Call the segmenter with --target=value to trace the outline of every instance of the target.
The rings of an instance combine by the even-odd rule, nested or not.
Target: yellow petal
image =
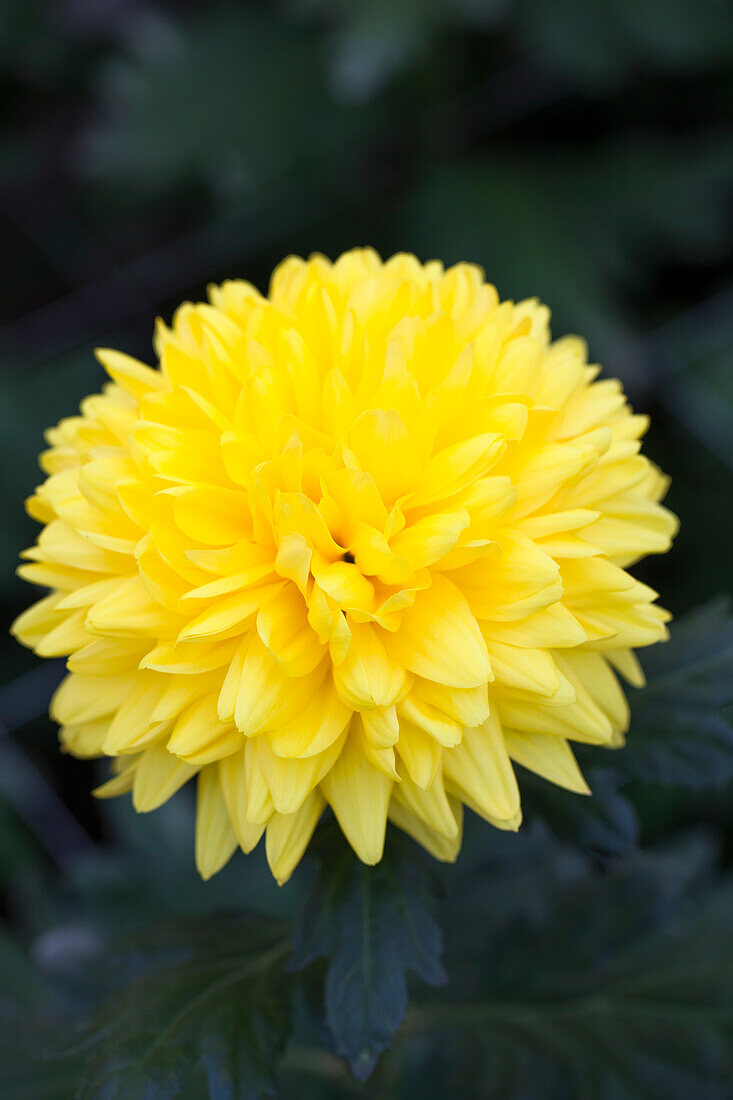
[[[273,584],[266,584],[250,587],[216,599],[210,607],[185,625],[178,635],[177,642],[201,640],[226,639],[242,633],[246,628],[248,623],[268,600],[277,594],[281,587],[281,582]]]
[[[466,730],[461,745],[443,755],[443,767],[445,778],[464,801],[482,816],[503,821],[510,820],[518,813],[520,801],[519,791],[499,723],[493,713],[481,727]]]
[[[508,752],[513,760],[546,779],[568,790],[586,794],[591,793],[581,773],[569,744],[565,739],[553,735],[535,734],[505,729],[504,736]]]
[[[355,625],[351,629],[351,643],[345,659],[333,669],[334,683],[339,694],[346,704],[354,709],[392,706],[405,684],[405,670],[389,658],[383,639],[383,632],[371,624]]]
[[[377,576],[387,585],[404,585],[409,584],[415,572],[407,562],[395,554],[383,532],[365,523],[357,522],[351,526],[348,541],[349,548],[359,569],[368,576]]]
[[[57,621],[56,625],[38,641],[35,647],[36,654],[42,657],[55,657],[72,655],[93,641],[93,636],[89,634],[85,626],[86,613],[83,608],[78,611],[72,613]]]
[[[111,714],[119,708],[127,697],[134,683],[134,675],[126,675],[98,677],[77,673],[66,676],[52,698],[50,706],[51,718],[60,725],[70,725],[95,720]]]
[[[632,650],[614,649],[606,653],[607,658],[628,683],[635,687],[643,687],[647,681],[642,668],[636,656]]]
[[[520,535],[503,532],[498,542],[500,553],[487,556],[455,572],[454,577],[464,593],[474,614],[480,618],[495,621],[510,621],[520,619],[558,601],[564,592],[558,564],[534,543]]]
[[[581,682],[594,702],[610,720],[615,730],[624,731],[628,728],[630,712],[628,703],[616,676],[604,654],[585,651],[570,651],[560,657],[564,669],[571,668],[573,676],[568,676],[572,683]]]
[[[177,720],[167,744],[168,751],[193,764],[203,765],[218,760],[243,747],[243,736],[233,725],[223,725],[218,716],[216,694],[211,694],[195,702],[186,708]]]
[[[496,461],[506,446],[501,437],[493,433],[486,433],[450,446],[431,458],[418,484],[410,495],[408,503],[411,509],[423,507],[446,498],[460,491],[487,472]]]
[[[260,840],[265,827],[265,821],[253,822],[247,817],[248,799],[248,790],[245,772],[245,752],[241,750],[219,761],[219,777],[228,812],[240,846],[245,853],[252,851]]]
[[[91,632],[106,636],[125,637],[159,637],[174,636],[182,621],[151,598],[138,576],[120,581],[113,593],[95,603],[88,611],[87,626]]]
[[[322,686],[299,712],[287,722],[267,733],[267,739],[275,755],[286,757],[308,757],[322,752],[333,744],[345,729],[351,719],[352,711],[339,697],[331,678],[327,678]]]
[[[496,528],[496,520],[511,508],[516,503],[516,491],[507,475],[484,477],[474,482],[455,499],[469,513],[471,524],[471,533],[477,537],[490,533]]]
[[[219,779],[218,768],[211,765],[202,769],[199,775],[196,820],[195,856],[197,869],[204,880],[209,879],[222,868],[231,857],[237,846],[237,839],[227,809]]]
[[[85,758],[91,758],[103,755],[103,746],[109,726],[109,718],[62,727],[59,731],[59,737],[63,750],[67,751],[78,757]]]
[[[459,744],[462,737],[463,724],[451,718],[425,699],[420,692],[419,685],[426,681],[417,681],[412,691],[398,705],[397,710],[400,718],[420,728],[442,746],[449,748]]]
[[[285,884],[300,861],[326,805],[324,797],[319,790],[314,790],[295,813],[274,815],[267,826],[266,841],[266,852],[269,866],[279,885]]]
[[[447,799],[441,775],[439,774],[428,790],[424,789],[406,777],[393,788],[392,805],[396,800],[417,817],[421,819],[428,828],[446,840],[454,841],[461,835],[461,815],[456,813],[456,801]]]
[[[354,746],[362,754],[366,761],[374,766],[396,783],[401,782],[401,778],[397,770],[397,761],[394,749],[391,745],[382,745],[370,739],[365,729],[364,716],[374,712],[364,712],[355,716],[350,728],[349,737],[353,742]]]
[[[514,515],[524,515],[537,508],[556,493],[563,483],[576,475],[584,466],[584,454],[579,448],[560,444],[545,444],[517,465],[512,475],[512,481],[517,493],[517,502]]]
[[[351,741],[347,740],[340,757],[321,782],[321,788],[347,839],[361,861],[367,864],[375,864],[381,859],[384,845],[389,798],[393,783],[384,773],[366,761]]]
[[[128,355],[112,349],[100,348],[95,350],[96,357],[112,379],[138,399],[148,392],[161,389],[166,385],[165,380],[161,373],[152,369]]]
[[[187,488],[176,497],[174,508],[175,522],[185,536],[206,545],[219,546],[232,544],[251,536],[252,528],[246,494],[240,491],[209,486]]]
[[[403,421],[395,411],[383,409],[377,409],[362,413],[352,426],[347,438],[348,447],[356,457],[359,468],[373,478],[383,501],[388,507],[409,490],[419,476],[419,462]]]
[[[62,620],[62,616],[55,610],[62,597],[57,593],[53,593],[38,601],[19,615],[11,626],[11,632],[16,639],[29,648],[34,648],[45,636],[49,631],[54,629]]]
[[[152,535],[148,533],[137,545],[135,555],[142,583],[151,598],[172,612],[177,612],[180,598],[188,588],[186,581],[163,559],[152,539]]]
[[[280,575],[293,581],[305,596],[313,552],[304,536],[295,532],[290,532],[281,536],[276,557],[276,568]]]
[[[203,696],[209,696],[216,688],[221,675],[217,673],[204,673],[200,675],[172,676],[166,678],[165,687],[151,718],[152,722],[168,722],[176,718],[187,706]]]
[[[391,542],[391,547],[395,555],[405,560],[415,570],[427,567],[437,562],[454,547],[460,536],[469,524],[469,514],[464,508],[453,512],[435,514],[418,520],[395,536]]]
[[[256,739],[252,738],[246,742],[244,752],[244,779],[245,789],[244,812],[248,821],[254,824],[266,824],[274,812],[274,807],[268,784],[261,763]]]
[[[384,530],[387,520],[387,510],[373,477],[355,467],[348,467],[324,473],[323,481],[325,488],[349,527],[358,523],[363,523],[377,530]]]
[[[427,789],[431,787],[440,768],[443,752],[441,745],[431,736],[415,725],[403,718],[400,718],[400,731],[396,748],[411,780],[420,788]]]
[[[322,683],[325,673],[324,665],[304,677],[290,678],[284,674],[257,634],[253,633],[248,641],[243,659],[234,715],[237,728],[247,736],[269,729],[275,729],[289,721],[306,706]]]
[[[483,621],[481,625],[485,637],[509,645],[528,648],[565,648],[577,646],[586,641],[588,636],[575,615],[561,602],[557,602],[547,607],[516,621],[496,622]]]
[[[194,644],[188,643],[178,646],[170,642],[161,644],[150,650],[140,662],[139,668],[168,673],[187,675],[193,675],[222,668],[234,658],[237,647],[237,641],[228,639],[220,642],[202,641]]]
[[[137,812],[148,812],[157,808],[165,802],[192,777],[198,772],[198,768],[184,762],[171,755],[163,745],[157,744],[146,749],[141,756],[135,772],[133,787],[133,805]]]
[[[311,672],[321,663],[326,651],[308,622],[306,605],[300,593],[294,585],[287,585],[273,596],[259,611],[257,617],[257,629],[260,637],[280,667],[288,676],[299,677]]]
[[[430,588],[418,594],[414,604],[403,613],[402,625],[397,633],[385,635],[386,649],[394,662],[427,679],[454,687],[474,688],[491,678],[491,669],[485,643],[475,620],[463,595],[452,582],[440,574],[435,574]]]
[[[374,602],[374,588],[371,582],[364,576],[356,565],[342,560],[330,562],[318,556],[314,556],[312,567],[313,576],[318,586],[344,610],[371,610]]]
[[[136,771],[139,761],[139,757],[131,757],[125,768],[106,782],[93,790],[93,796],[104,799],[116,797],[131,790],[133,786]]]
[[[362,711],[360,715],[365,737],[375,749],[392,747],[396,742],[399,735],[399,721],[395,706],[379,707]]]
[[[392,822],[415,840],[435,858],[443,862],[454,862],[459,854],[462,838],[463,806],[455,800],[449,800],[458,826],[458,836],[449,840],[428,826],[422,818],[408,810],[405,805],[393,798],[390,803],[389,817]]]
[[[272,750],[266,737],[261,735],[256,741],[259,761],[277,813],[291,814],[297,811],[305,799],[318,784],[331,767],[341,752],[344,741],[343,736],[321,753],[303,758],[295,759],[276,756]]]
[[[573,677],[572,682],[576,692],[576,701],[563,706],[544,705],[539,700],[530,702],[506,696],[497,697],[497,707],[503,723],[513,729],[541,734],[556,734],[569,739],[595,744],[603,744],[609,741],[613,734],[614,728],[607,716],[594,702],[580,681]]]
[[[487,684],[481,684],[474,688],[453,688],[429,680],[417,679],[415,683],[415,690],[423,701],[453,719],[462,726],[478,726],[488,718],[490,710]]]
[[[160,723],[153,723],[153,714],[166,685],[163,677],[154,672],[140,672],[134,678],[123,702],[116,712],[109,729],[104,748],[107,755],[115,755],[121,752],[137,751],[158,737],[162,728]],[[100,690],[104,690],[104,682],[100,679]]]
[[[543,649],[524,648],[506,645],[495,640],[487,639],[487,646],[493,670],[498,684],[544,696],[552,696],[560,687],[560,677],[552,655]]]
[[[179,607],[183,612],[197,614],[208,602],[212,602],[222,596],[228,595],[261,585],[263,581],[274,579],[274,565],[266,562],[252,565],[240,572],[236,571],[220,578],[187,591],[179,600]]]

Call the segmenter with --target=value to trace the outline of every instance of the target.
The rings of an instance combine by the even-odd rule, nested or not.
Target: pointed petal
[[[520,801],[519,791],[499,723],[493,713],[481,727],[466,730],[462,744],[444,754],[443,767],[445,777],[450,783],[450,787],[473,809],[486,818],[507,821],[512,819],[519,809]]]
[[[167,744],[168,751],[193,764],[207,764],[220,759],[243,747],[243,736],[233,725],[222,725],[217,712],[217,698],[215,694],[210,694],[194,702],[185,709],[177,720]]]
[[[393,783],[384,773],[366,761],[349,738],[338,760],[321,782],[321,788],[337,819],[347,839],[362,862],[372,865],[381,860],[384,844],[389,798]]]
[[[197,869],[204,880],[209,879],[222,868],[231,857],[237,846],[237,839],[228,813],[219,779],[218,768],[211,765],[202,769],[199,775],[196,820],[196,831],[195,854]]]
[[[247,787],[245,775],[245,751],[234,753],[219,762],[219,778],[228,812],[240,846],[245,853],[252,851],[259,841],[265,828],[265,822],[251,822],[247,816]]]
[[[560,737],[548,734],[535,734],[506,729],[504,733],[505,742],[510,756],[516,762],[553,783],[568,790],[584,794],[591,794],[590,790],[581,773],[571,748],[566,740]]]
[[[442,746],[431,736],[407,720],[400,718],[400,733],[396,748],[411,780],[421,789],[430,789],[440,768],[443,755]]]
[[[135,772],[133,788],[133,804],[136,811],[143,813],[154,810],[164,803],[198,772],[198,768],[180,760],[168,752],[164,745],[157,744],[150,747],[143,752]]]
[[[392,822],[415,840],[435,858],[443,862],[453,863],[459,854],[462,838],[463,808],[460,802],[450,799],[454,815],[458,823],[458,835],[453,839],[447,839],[429,827],[421,817],[408,810],[405,805],[393,798],[390,803],[389,817]]]
[[[361,470],[371,475],[385,504],[389,506],[410,489],[419,476],[419,461],[404,424],[399,415],[392,410],[378,409],[362,413],[352,425],[347,438],[348,447],[355,455]]]
[[[424,789],[405,777],[400,784],[395,785],[392,796],[392,802],[396,801],[403,804],[405,808],[423,821],[428,828],[446,840],[455,841],[460,835],[460,819],[455,815],[456,802],[449,800],[446,794],[441,775],[439,773],[429,790]]]
[[[325,799],[319,790],[314,790],[295,813],[287,815],[277,814],[272,817],[267,827],[266,842],[266,852],[269,866],[279,885],[284,885],[301,859],[326,805]]]
[[[475,687],[491,679],[491,670],[486,646],[480,631],[465,599],[457,587],[443,575],[435,574],[430,588],[418,594],[413,606],[404,610],[401,628],[394,634],[385,634],[385,645],[394,662],[429,680],[455,687]]]
[[[303,709],[286,723],[267,733],[268,742],[276,755],[284,757],[309,757],[322,752],[333,744],[348,725],[353,712],[338,696],[332,678],[328,678]]]
[[[239,730],[249,736],[267,729],[275,729],[294,718],[297,713],[305,707],[322,683],[325,673],[325,664],[308,675],[295,678],[288,677],[281,669],[258,635],[254,631],[250,638],[244,655],[235,708],[235,721]]]
[[[265,735],[256,739],[258,758],[277,813],[290,814],[297,811],[305,799],[323,778],[341,753],[345,738],[345,734],[321,754],[298,759],[291,759],[275,756]]]
[[[320,663],[326,652],[308,621],[306,604],[297,588],[292,584],[284,587],[258,611],[257,628],[260,637],[287,676],[298,677],[312,672]]]
[[[405,670],[389,658],[385,647],[384,632],[371,624],[353,624],[351,631],[351,642],[345,658],[342,663],[334,667],[333,675],[336,688],[344,702],[354,709],[392,706],[405,684]]]

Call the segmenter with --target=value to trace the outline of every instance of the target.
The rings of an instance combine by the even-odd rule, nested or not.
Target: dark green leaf
[[[155,930],[126,951],[126,964],[141,973],[119,989],[94,1014],[82,1038],[68,1053],[84,1055],[85,1072],[79,1100],[120,1100],[133,1097],[154,1097],[158,1100],[176,1096],[195,1073],[205,1071],[210,1097],[216,1100],[251,1100],[272,1094],[276,1069],[288,1035],[290,980],[283,967],[288,945],[281,927],[269,920],[190,920]]]
[[[731,879],[716,887],[709,885],[710,846],[695,839],[659,854],[637,854],[616,863],[609,874],[591,870],[567,880],[520,876],[525,893],[525,919],[509,874],[497,882],[495,923],[483,947],[475,945],[472,967],[475,1001],[424,1006],[410,1013],[409,1032],[421,1043],[423,1028],[441,1036],[430,1072],[435,1084],[472,1058],[475,1071],[471,1093],[492,1100],[526,1100],[540,1094],[544,1100],[563,1100],[570,1096],[597,1096],[607,1100],[720,1100],[727,1098],[733,1065],[733,951],[729,917],[733,894]],[[539,885],[552,891],[540,919],[533,895]]]
[[[733,775],[733,667],[733,620],[725,601],[716,601],[672,625],[670,642],[652,649],[643,656],[648,685],[630,696],[632,719],[626,747],[613,761],[627,775],[636,779],[695,787],[702,787],[727,782]]]
[[[638,819],[633,805],[620,789],[621,777],[614,769],[597,768],[588,773],[592,793],[591,797],[571,793],[532,776],[522,776],[522,796],[527,818],[537,815],[542,818],[558,838],[602,856],[617,856],[634,849],[638,838]]]
[[[0,1090],[3,1100],[75,1100],[82,1067],[77,1059],[66,1061],[61,1065],[49,1063],[40,1057],[38,1047],[46,1036],[36,1016],[32,1021],[0,1011],[0,1064],[2,1068],[2,1083]]]
[[[68,1015],[62,1015],[62,1003],[55,991],[5,931],[0,929],[0,1065],[2,1069],[0,1092],[4,1100],[71,1100],[75,1095],[81,1071],[80,1060],[71,1058],[60,1065],[50,1065],[42,1056],[51,1034],[58,1035],[59,1026],[68,1026]]]
[[[644,0],[638,3],[617,2],[589,5],[582,0],[526,0],[517,9],[520,33],[528,50],[535,58],[564,76],[596,89],[627,79],[636,65],[643,64],[646,70],[684,67],[728,56],[731,42],[731,24],[725,5],[713,0]]]
[[[175,23],[157,19],[124,56],[110,58],[103,71],[103,96],[105,107],[98,126],[88,137],[83,159],[90,175],[107,186],[128,188],[139,202],[195,179],[204,180],[225,200],[281,179],[289,172],[338,151],[345,141],[352,141],[365,125],[362,111],[342,109],[328,93],[322,67],[318,65],[318,39],[302,27],[295,31],[263,10],[241,9],[225,2],[212,11],[179,18]]]
[[[4,929],[0,928],[0,1001],[11,1000],[14,1005],[29,1009],[36,1007],[48,999],[48,990],[46,984],[18,945]]]
[[[297,970],[325,955],[328,959],[325,983],[325,1015],[337,1052],[348,1060],[352,1073],[361,1081],[369,1076],[380,1053],[388,1047],[406,1015],[408,999],[406,976],[411,969],[432,986],[446,981],[441,961],[442,934],[429,909],[432,887],[429,872],[412,845],[392,835],[384,859],[375,867],[364,866],[337,840],[323,849],[310,900],[295,930],[293,964]]]

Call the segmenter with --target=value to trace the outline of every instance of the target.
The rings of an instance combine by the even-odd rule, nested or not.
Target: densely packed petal
[[[575,792],[588,791],[569,743],[621,746],[629,712],[616,674],[638,684],[641,674],[633,650],[665,638],[668,614],[655,603],[656,593],[626,571],[641,557],[668,550],[677,521],[660,503],[667,480],[639,451],[648,420],[631,412],[617,380],[599,380],[580,338],[550,339],[548,310],[536,300],[503,303],[475,265],[422,264],[408,254],[383,262],[372,250],[353,250],[336,260],[289,258],[275,270],[267,298],[242,280],[210,288],[209,304],[185,304],[155,334],[156,369],[111,349],[97,353],[111,381],[50,432],[41,465],[48,477],[28,502],[28,512],[45,526],[19,573],[51,591],[15,622],[15,636],[42,656],[66,657],[69,672],[51,703],[64,749],[81,757],[113,757],[113,777],[96,792],[102,797],[130,791],[137,811],[154,810],[194,776],[198,782],[196,858],[201,875],[212,876],[239,846],[248,853],[265,833],[268,861],[279,882],[290,877],[327,805],[361,860],[380,860],[388,818],[441,860],[453,860],[459,850],[464,805],[501,829],[517,829],[522,818],[515,763]]]

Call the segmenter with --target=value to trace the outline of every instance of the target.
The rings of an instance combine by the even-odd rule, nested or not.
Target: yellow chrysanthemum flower
[[[668,614],[653,603],[657,594],[625,572],[641,555],[668,550],[677,520],[659,504],[667,480],[638,450],[648,419],[632,415],[618,381],[599,381],[580,338],[549,339],[549,311],[535,300],[502,303],[477,266],[425,264],[403,254],[384,262],[372,250],[352,250],[336,260],[289,258],[275,270],[267,299],[241,280],[210,288],[210,304],[184,304],[154,338],[159,370],[112,350],[97,353],[112,381],[50,432],[41,464],[48,477],[27,505],[44,529],[19,573],[52,592],[19,617],[13,632],[42,657],[67,656],[69,673],[51,703],[64,749],[81,757],[112,756],[116,774],[97,794],[131,793],[138,812],[153,810],[198,775],[196,858],[202,876],[213,875],[239,846],[248,853],[266,830],[266,855],[279,882],[290,877],[328,803],[361,861],[380,860],[388,818],[441,860],[453,860],[460,848],[463,804],[502,829],[517,829],[522,814],[513,761],[572,791],[588,791],[568,742],[621,746],[629,712],[614,671],[636,684],[642,676],[632,650],[665,638]]]

